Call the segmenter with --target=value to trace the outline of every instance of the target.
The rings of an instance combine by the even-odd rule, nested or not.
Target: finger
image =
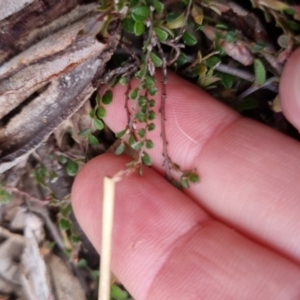
[[[278,249],[295,260],[300,261],[300,235],[298,234],[300,226],[300,203],[299,199],[300,189],[299,181],[300,175],[300,168],[299,143],[267,127],[241,117],[194,86],[179,78],[170,74],[167,89],[166,114],[166,126],[169,154],[173,161],[177,163],[184,169],[197,168],[201,177],[201,183],[185,191],[217,218],[233,226],[261,242]],[[114,102],[108,109],[107,123],[115,132],[123,129],[127,123],[127,117],[124,108],[124,88],[118,87],[114,92]],[[157,131],[149,133],[149,137],[154,141],[155,146],[151,154],[153,158],[156,170],[163,171],[162,142],[160,135],[160,117],[157,113],[156,125]],[[158,93],[156,110],[159,110],[160,93]]]
[[[293,53],[289,59],[286,64],[280,80],[280,99],[283,112],[285,116],[294,126],[300,130],[300,84],[299,86],[300,80],[300,48]]]
[[[299,282],[300,268],[283,257],[252,242],[231,229],[213,220],[189,198],[161,178],[154,170],[145,169],[143,177],[133,174],[117,184],[114,224],[112,263],[112,269],[115,274],[128,289],[135,299],[298,299],[300,295],[300,286]],[[117,157],[107,154],[91,160],[76,177],[72,192],[72,203],[76,217],[89,238],[99,252],[100,247],[102,186],[103,177],[117,173],[129,159]]]

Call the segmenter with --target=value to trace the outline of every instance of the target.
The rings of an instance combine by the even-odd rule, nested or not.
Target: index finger
[[[300,161],[299,154],[300,148],[297,142],[267,127],[247,119],[242,118],[237,114],[212,98],[198,88],[174,75],[170,75],[167,87],[166,114],[166,130],[170,157],[184,169],[197,168],[202,182],[185,191],[214,216],[223,221],[237,228],[253,238],[276,249],[295,260],[300,261],[299,249],[300,245],[300,238],[298,232],[300,225],[300,203],[298,199],[300,192],[298,181],[300,177]],[[124,129],[127,123],[127,115],[124,109],[125,93],[126,88],[118,86],[114,91],[114,100],[112,105],[107,108],[107,125],[116,132]],[[155,146],[151,153],[154,168],[163,173],[162,141],[160,137],[160,115],[157,113],[156,128],[154,132],[149,133],[149,137],[154,141]],[[159,111],[160,91],[156,97],[157,105],[155,109]]]

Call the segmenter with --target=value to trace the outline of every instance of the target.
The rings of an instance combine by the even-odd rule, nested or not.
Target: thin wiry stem
[[[170,181],[172,181],[172,177],[171,172],[172,163],[168,153],[168,145],[166,133],[166,126],[165,107],[165,103],[167,95],[166,91],[167,77],[167,62],[160,43],[156,37],[157,42],[157,46],[160,56],[162,60],[162,79],[161,84],[162,82],[161,103],[160,109],[161,119],[161,135],[163,142],[163,148],[164,164],[166,172],[166,178]]]

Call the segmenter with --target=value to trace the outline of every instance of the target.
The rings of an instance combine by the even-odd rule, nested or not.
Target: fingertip
[[[291,55],[284,68],[281,78],[279,91],[281,104],[283,112],[286,118],[300,131],[300,47]]]

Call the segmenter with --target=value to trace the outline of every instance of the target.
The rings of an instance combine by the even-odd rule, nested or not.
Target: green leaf
[[[150,86],[149,88],[148,86],[148,91],[151,96],[153,96],[157,93],[158,89],[154,86]]]
[[[233,31],[229,31],[226,35],[226,41],[230,43],[231,43],[235,42],[238,36],[237,32]]]
[[[68,204],[60,208],[60,212],[63,217],[68,218],[70,215],[72,211],[72,207],[70,203],[68,203]]]
[[[155,99],[154,101],[153,99],[149,101],[149,107],[152,107],[150,108],[155,107],[156,104]]]
[[[136,142],[131,145],[132,149],[137,150],[139,150],[143,147],[144,143],[142,141],[138,141]]]
[[[147,127],[148,131],[153,131],[155,128],[155,124],[154,123],[150,123]]]
[[[138,88],[136,88],[129,93],[129,98],[134,100],[135,99],[138,97],[139,92]]]
[[[153,111],[149,111],[149,112],[148,116],[149,120],[155,120],[156,116],[155,112]]]
[[[134,29],[135,21],[131,18],[126,18],[123,22],[123,27],[124,31],[129,33],[134,34]]]
[[[59,157],[59,161],[62,165],[63,164],[67,163],[68,160],[67,157],[66,157],[62,155],[60,155]]]
[[[78,236],[79,235],[77,235],[73,233],[71,236],[71,240],[73,244],[76,244],[80,242],[80,240]]]
[[[252,49],[253,52],[259,52],[263,50],[266,46],[266,44],[261,42],[257,42],[259,43],[255,43]]]
[[[155,78],[152,76],[147,75],[146,77],[146,81],[145,79],[147,87],[150,87],[155,85]]]
[[[0,191],[0,203],[5,204],[9,203],[11,201],[11,197],[10,192],[9,194],[6,190],[2,189]]]
[[[142,129],[139,129],[137,133],[140,138],[144,138],[146,133],[146,131],[143,127]]]
[[[91,109],[89,113],[89,116],[92,118],[94,118],[95,114],[95,109]]]
[[[146,97],[142,96],[140,96],[138,100],[138,103],[140,107],[145,106],[146,106],[147,102],[147,101]]]
[[[176,61],[177,66],[181,66],[187,63],[188,62],[188,58],[186,54],[182,53],[181,52],[177,60]]]
[[[182,37],[183,42],[188,46],[195,46],[193,45],[197,44],[197,39],[190,33],[186,31],[185,31]]]
[[[59,222],[60,228],[64,230],[68,230],[70,228],[70,224],[69,220],[65,219],[66,218],[61,218]]]
[[[190,173],[188,176],[188,179],[190,182],[196,184],[194,183],[199,183],[200,180],[198,174],[194,173]]]
[[[168,37],[168,33],[165,31],[157,27],[155,27],[154,30],[158,39],[160,42],[164,42],[166,41]]]
[[[115,134],[116,138],[120,138],[124,136],[126,133],[128,129],[126,127],[125,129],[119,132],[118,132]]]
[[[184,13],[181,14],[175,18],[173,16],[175,15],[170,13],[170,14],[167,15],[167,22],[166,27],[170,29],[177,29],[182,27],[185,26],[185,17]]]
[[[122,77],[119,79],[119,83],[122,85],[126,85],[128,83],[128,79],[126,77]]]
[[[141,0],[130,0],[129,3],[130,8],[132,8],[138,5],[140,1]]]
[[[134,143],[136,143],[136,142],[135,138],[133,134],[130,134],[130,136],[128,142],[131,147]]]
[[[180,180],[181,185],[185,188],[189,188],[190,187],[189,183],[188,178],[187,178],[184,176],[182,176]]]
[[[102,99],[102,103],[106,105],[107,105],[111,103],[113,98],[113,94],[111,90],[107,91],[106,92],[103,96]]]
[[[125,144],[123,142],[121,143],[120,144],[117,148],[114,153],[116,154],[114,155],[120,155],[124,152],[125,148]]]
[[[154,146],[154,142],[153,144],[152,140],[146,140],[146,148],[148,149],[152,149]]]
[[[77,174],[79,167],[77,162],[73,161],[69,161],[67,164],[66,169],[68,175],[71,176],[75,176]]]
[[[97,119],[94,120],[94,125],[96,129],[101,131],[102,130],[104,129],[104,124],[101,120]]]
[[[158,13],[162,13],[164,9],[164,4],[157,0],[152,0],[152,2],[153,6]]]
[[[232,88],[235,81],[236,81],[236,77],[233,75],[224,73],[220,73],[219,76],[221,80],[222,85],[227,89],[231,89]]]
[[[154,52],[152,52],[150,53],[151,59],[155,67],[161,67],[162,65],[162,59],[157,56]]]
[[[205,60],[205,63],[208,67],[213,68],[218,64],[222,61],[221,60],[220,58],[216,56],[213,56]]]
[[[136,21],[134,25],[134,32],[136,36],[141,36],[145,31],[145,26],[143,22]]]
[[[100,144],[99,140],[93,135],[91,133],[88,137],[88,143],[91,145],[98,145]]]
[[[220,24],[216,24],[215,28],[220,29],[228,30],[228,26],[224,24],[218,23]]]
[[[101,119],[105,117],[106,115],[106,111],[104,107],[100,106],[100,108],[99,106],[96,113],[98,118]]]
[[[87,261],[84,259],[80,259],[77,264],[78,269],[79,268],[83,268],[88,266]]]
[[[150,157],[148,153],[147,152],[143,152],[142,157],[142,162],[147,166],[151,166],[152,162]]]
[[[146,122],[147,118],[146,114],[142,112],[140,112],[135,115],[135,116],[138,121],[142,123]]]
[[[81,131],[81,133],[80,131],[78,135],[81,137],[86,137],[91,133],[91,129],[89,128],[84,130]]]
[[[266,80],[266,70],[263,64],[260,59],[255,59],[254,63],[255,79],[255,84],[260,86],[264,84]]]
[[[131,17],[136,21],[141,22],[145,22],[149,16],[150,14],[150,10],[149,6],[138,6],[134,8],[133,8],[131,12]]]
[[[120,288],[120,287],[115,284],[114,283],[111,287],[111,298],[117,300],[127,300],[128,298],[128,293]]]

